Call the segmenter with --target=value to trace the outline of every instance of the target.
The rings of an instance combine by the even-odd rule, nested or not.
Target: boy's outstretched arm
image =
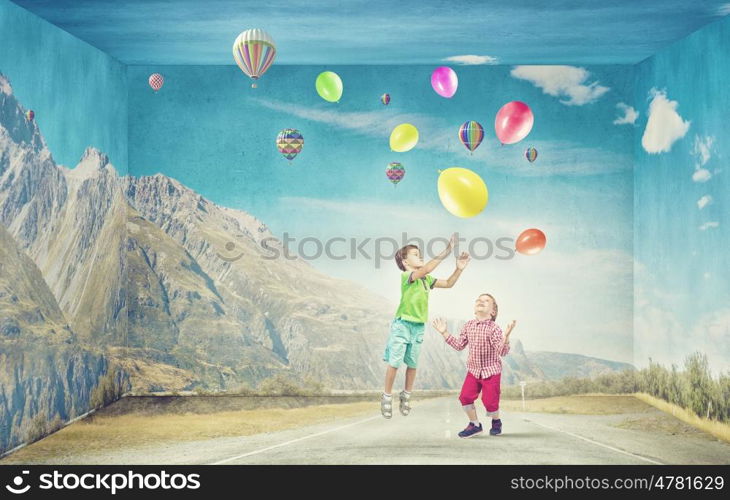
[[[501,343],[500,348],[500,356],[506,356],[509,352],[510,348],[509,339],[510,335],[516,324],[516,320],[512,320],[507,326],[506,331],[504,338]]]
[[[432,324],[436,330],[440,333],[448,345],[454,348],[455,350],[460,351],[464,349],[468,343],[468,339],[466,333],[466,328],[463,327],[458,339],[450,335],[447,330],[446,321],[442,318],[437,318],[433,320]]]
[[[470,255],[466,252],[462,252],[457,259],[456,268],[452,274],[447,280],[439,279],[436,280],[433,286],[435,288],[449,288],[453,287],[456,282],[459,278],[462,272],[470,261]]]
[[[451,252],[456,241],[457,234],[455,232],[451,237],[447,246],[441,253],[418,269],[412,272],[411,277],[411,281],[415,281],[426,276],[436,268]]]

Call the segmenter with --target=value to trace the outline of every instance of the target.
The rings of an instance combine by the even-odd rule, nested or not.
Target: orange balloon
[[[520,234],[516,241],[516,250],[525,255],[534,255],[543,250],[546,244],[546,237],[544,233],[538,229],[527,229]]]

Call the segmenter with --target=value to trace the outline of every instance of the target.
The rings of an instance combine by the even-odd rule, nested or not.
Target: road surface
[[[574,415],[503,412],[503,435],[492,437],[486,432],[469,439],[461,439],[456,434],[467,424],[466,419],[454,396],[415,401],[411,415],[402,418],[395,407],[393,419],[387,420],[380,416],[378,401],[374,401],[373,414],[336,422],[250,436],[218,438],[201,441],[170,443],[162,446],[124,449],[80,456],[63,456],[48,462],[56,464],[368,464],[684,464],[730,464],[730,445],[698,432],[685,435],[675,435],[657,428],[628,429],[615,426],[630,417],[647,418],[647,413],[611,415]],[[656,410],[656,418],[672,418]]]

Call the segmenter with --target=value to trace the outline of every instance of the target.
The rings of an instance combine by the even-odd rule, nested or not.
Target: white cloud
[[[711,273],[707,272],[706,271],[703,275],[704,279],[709,280],[711,277]]]
[[[703,137],[699,135],[695,135],[695,138],[691,152],[692,155],[696,157],[696,168],[702,167],[711,159],[715,140],[714,136],[707,136]]]
[[[636,121],[639,115],[639,112],[631,106],[627,105],[621,102],[616,105],[619,110],[623,112],[623,116],[618,116],[612,123],[616,125],[629,124],[635,124]]]
[[[719,227],[719,222],[715,221],[712,221],[704,223],[703,224],[699,226],[699,229],[703,231],[707,230],[709,228],[715,228]]]
[[[610,90],[610,88],[599,85],[597,81],[585,83],[591,76],[590,72],[583,68],[571,66],[555,65],[536,65],[532,66],[517,66],[512,69],[511,74],[514,78],[530,81],[534,85],[542,89],[544,93],[561,98],[560,102],[566,105],[583,105],[593,102]]]
[[[695,171],[692,177],[693,181],[698,182],[706,182],[712,178],[712,175],[710,171],[704,167],[712,157],[713,151],[713,147],[715,140],[714,136],[705,136],[695,135],[693,146],[690,154],[695,157]]]
[[[642,139],[642,147],[649,153],[653,154],[671,151],[673,143],[685,136],[690,126],[691,121],[685,121],[676,111],[679,102],[669,100],[665,91],[660,91],[654,88],[650,92],[651,101],[648,113],[648,119]]]
[[[304,106],[280,101],[255,98],[255,102],[269,109],[290,114],[297,117],[359,132],[368,135],[389,137],[392,128],[401,123],[410,123],[419,124],[430,119],[429,117],[419,114],[396,114],[384,119],[383,113],[374,111],[368,112],[343,112],[331,109]]]
[[[444,61],[453,62],[458,64],[467,65],[493,65],[498,63],[498,59],[496,57],[487,55],[459,55],[455,56],[452,56],[444,59]]]
[[[708,195],[703,195],[697,202],[698,207],[700,210],[702,209],[713,202],[713,200],[712,196]]]
[[[712,178],[712,175],[709,170],[701,168],[694,171],[692,178],[693,182],[706,182]]]

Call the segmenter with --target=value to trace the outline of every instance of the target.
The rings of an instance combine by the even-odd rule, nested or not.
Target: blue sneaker
[[[468,426],[465,429],[458,433],[459,438],[468,438],[472,437],[477,434],[481,433],[483,430],[481,423],[477,426],[470,422]]]
[[[501,419],[496,419],[495,421],[493,418],[491,428],[489,432],[493,436],[501,434],[502,430],[502,424]]]

